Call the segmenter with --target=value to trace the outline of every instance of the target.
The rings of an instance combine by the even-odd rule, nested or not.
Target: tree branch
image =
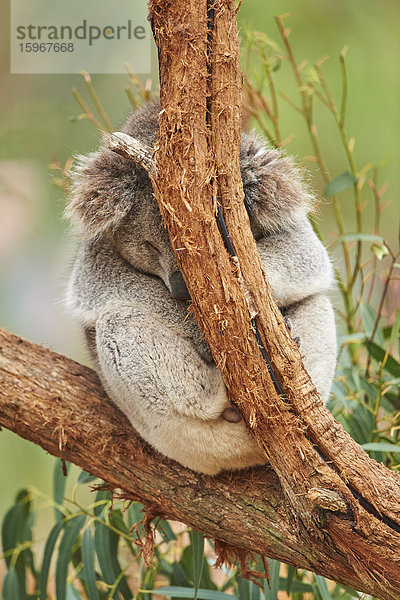
[[[50,453],[72,462],[122,491],[125,496],[142,502],[155,514],[181,521],[229,545],[263,554],[315,572],[383,599],[392,600],[400,594],[400,560],[398,552],[400,537],[374,516],[369,515],[362,528],[351,522],[349,516],[334,512],[328,498],[329,509],[320,507],[321,534],[311,546],[308,538],[292,527],[285,498],[277,476],[270,468],[265,467],[233,473],[224,473],[214,477],[195,473],[160,455],[143,442],[124,416],[108,399],[93,370],[0,329],[0,424],[42,447]]]

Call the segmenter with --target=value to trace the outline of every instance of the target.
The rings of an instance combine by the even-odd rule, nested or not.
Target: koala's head
[[[145,170],[141,167],[103,147],[100,151],[81,158],[74,174],[74,184],[66,213],[85,239],[107,237],[125,260],[138,270],[161,278],[173,296],[178,299],[190,299],[182,276],[178,269],[175,257],[154,196],[150,180]],[[290,160],[275,149],[267,147],[256,135],[242,133],[240,164],[245,196],[245,203],[254,237],[258,239],[267,233],[289,227],[299,219],[299,213],[306,214],[312,198],[302,181],[299,172]],[[159,104],[155,102],[146,105],[133,114],[122,130],[150,146],[154,145],[158,127]]]

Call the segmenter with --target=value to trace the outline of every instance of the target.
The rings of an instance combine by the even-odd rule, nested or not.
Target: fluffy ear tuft
[[[291,158],[274,148],[270,147],[253,132],[242,134],[240,157],[240,165],[245,197],[245,204],[251,220],[257,227],[264,231],[277,231],[289,227],[297,222],[300,214],[305,214],[312,210],[314,199],[302,174]]]
[[[100,235],[109,229],[115,229],[121,221],[135,205],[140,197],[152,196],[152,188],[149,177],[143,168],[120,156],[104,147],[100,151],[84,156],[79,157],[77,165],[73,173],[73,185],[65,215],[86,237],[92,238]],[[153,146],[158,126],[157,121],[160,108],[159,102],[149,102],[136,111],[121,130],[148,144]]]
[[[86,156],[78,156],[78,162],[72,174],[73,184],[68,204],[65,211],[65,215],[86,238],[93,238],[100,235],[109,229],[115,229],[134,204],[138,186],[138,170],[131,162],[117,155],[111,151],[104,149]]]

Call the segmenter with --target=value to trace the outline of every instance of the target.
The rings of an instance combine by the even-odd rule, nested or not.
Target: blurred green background
[[[83,80],[80,75],[9,75],[9,8],[1,3],[0,72],[0,274],[1,280],[0,323],[4,328],[80,361],[88,362],[77,330],[70,322],[62,308],[63,287],[73,251],[73,241],[62,217],[65,201],[61,190],[53,185],[49,164],[55,158],[64,164],[69,155],[91,151],[98,145],[99,134],[88,121],[73,122],[69,119],[81,112],[70,91],[75,86],[85,95]],[[336,96],[340,95],[339,53],[344,45],[348,45],[349,103],[347,124],[350,135],[355,137],[359,168],[365,162],[387,161],[382,175],[390,184],[388,197],[393,201],[385,220],[385,234],[395,240],[397,223],[392,226],[394,213],[398,211],[400,149],[398,139],[400,120],[399,40],[400,2],[395,0],[243,0],[239,15],[241,26],[266,32],[273,40],[280,41],[273,16],[290,12],[292,16],[285,24],[293,30],[291,41],[297,57],[312,62],[326,54],[331,57],[324,65],[324,72]],[[50,491],[52,458],[39,448],[4,430],[0,434],[0,512],[1,516],[20,486],[34,485],[46,491]],[[116,128],[129,112],[130,106],[124,90],[128,76],[92,76],[95,87]],[[301,156],[310,152],[306,130],[293,109],[284,109],[285,136],[294,133],[295,137],[288,150]],[[346,169],[343,155],[331,155],[331,134],[330,114],[321,115],[326,151],[338,175]],[[320,215],[324,231],[329,231],[329,206],[321,206]],[[290,70],[282,70],[281,77],[288,90],[295,89]],[[156,82],[158,68],[154,59],[152,77]],[[338,143],[332,145],[332,153],[337,152]]]

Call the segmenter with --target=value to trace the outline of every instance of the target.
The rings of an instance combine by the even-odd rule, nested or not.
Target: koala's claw
[[[298,347],[300,347],[300,337],[296,336],[298,337],[295,337],[293,338]]]
[[[229,407],[225,408],[222,414],[222,418],[229,422],[233,423],[237,423],[241,421],[242,417],[240,413],[233,403],[229,406]]]

